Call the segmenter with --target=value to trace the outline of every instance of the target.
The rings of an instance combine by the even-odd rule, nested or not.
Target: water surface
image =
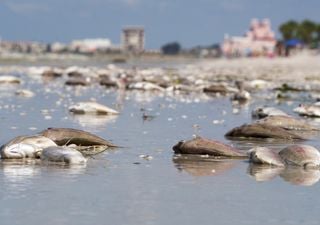
[[[232,128],[251,121],[250,110],[260,104],[276,105],[273,101],[260,98],[234,110],[228,97],[215,98],[198,94],[178,95],[153,93],[134,91],[125,93],[106,89],[97,85],[83,88],[65,87],[60,80],[45,82],[40,79],[31,79],[20,73],[23,83],[20,87],[32,89],[37,94],[32,99],[14,96],[17,86],[0,87],[0,119],[2,127],[0,134],[0,142],[4,143],[18,135],[33,134],[49,127],[69,127],[90,131],[123,147],[90,157],[86,166],[44,165],[38,160],[17,161],[0,161],[0,199],[1,205],[0,216],[1,224],[22,224],[26,225],[45,224],[206,224],[318,224],[320,207],[319,188],[320,171],[288,170],[250,165],[246,160],[218,160],[211,158],[174,155],[171,149],[179,140],[191,138],[196,135],[219,140],[236,146],[244,151],[258,144],[268,145],[279,149],[292,142],[278,142],[232,141],[224,139],[224,134]],[[122,113],[118,116],[74,116],[68,113],[68,106],[76,101],[93,99],[103,104],[116,108]],[[292,114],[292,108],[300,102],[294,101],[289,105],[285,102],[276,103],[278,107]],[[306,142],[320,148],[320,142],[316,139]],[[152,120],[142,120],[143,113],[154,116]],[[142,155],[153,156],[150,160],[144,159]]]

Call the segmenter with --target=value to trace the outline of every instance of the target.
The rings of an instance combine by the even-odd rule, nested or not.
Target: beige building
[[[144,28],[140,26],[131,26],[123,28],[121,38],[122,48],[125,52],[140,53],[144,51],[145,38],[144,35]]]

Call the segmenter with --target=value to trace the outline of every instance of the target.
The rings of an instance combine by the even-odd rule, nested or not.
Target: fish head
[[[21,159],[23,158],[34,157],[36,152],[36,148],[34,146],[27,144],[17,143],[19,144],[13,144],[8,146],[4,146],[1,150],[1,156],[2,158],[11,159]]]
[[[249,158],[249,160],[253,161],[254,162],[258,161],[258,158],[256,153],[258,148],[260,147],[256,147],[254,148],[253,148],[247,151],[246,153]]]
[[[180,153],[180,148],[185,142],[186,141],[182,140],[180,141],[175,145],[174,145],[172,149],[173,149],[175,153]]]

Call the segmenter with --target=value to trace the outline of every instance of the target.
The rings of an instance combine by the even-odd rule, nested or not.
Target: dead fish
[[[129,89],[133,89],[149,91],[162,91],[166,90],[164,88],[159,86],[159,85],[149,82],[136,82],[138,83],[133,83],[128,86]]]
[[[320,165],[320,152],[315,148],[311,146],[307,145],[292,145],[282,149],[279,153],[280,157],[289,165],[299,166],[307,168],[312,168],[319,167]]]
[[[252,112],[252,117],[257,118],[263,118],[269,116],[277,116],[279,115],[286,116],[287,114],[281,110],[273,107],[256,107]]]
[[[251,99],[251,96],[249,92],[244,90],[240,91],[232,95],[231,100],[234,101],[245,102]]]
[[[101,79],[99,83],[100,85],[108,87],[117,87],[117,82],[112,80],[108,77],[102,77],[99,79]]]
[[[1,75],[0,78],[0,84],[20,84],[21,82],[22,81],[18,78],[14,76],[8,75]]]
[[[71,71],[67,73],[68,77],[79,78],[80,77],[84,77],[83,73],[82,73],[78,71],[74,70],[75,71]]]
[[[39,133],[40,134],[51,139],[53,141],[58,145],[62,145],[73,144],[81,146],[87,146],[102,145],[110,147],[119,147],[112,143],[97,136],[88,132],[80,130],[69,128],[49,128]]]
[[[69,164],[82,164],[86,163],[86,159],[80,152],[75,149],[69,147],[63,146],[52,146],[54,147],[49,147],[44,149],[41,154],[40,156],[41,160],[45,161],[54,162],[59,162]]]
[[[285,139],[300,139],[302,140],[306,138],[303,138],[303,137],[291,132],[279,127],[273,126],[266,124],[258,123],[255,123],[251,124],[245,124],[239,127],[234,128],[225,134],[226,137],[231,137],[252,138],[266,138]]]
[[[69,111],[75,114],[89,114],[108,115],[114,115],[119,114],[119,112],[115,110],[104,105],[100,104],[96,102],[78,102],[78,103],[69,107]]]
[[[53,70],[54,69],[51,69],[43,71],[41,75],[43,76],[41,77],[48,78],[55,78],[62,77],[63,74],[59,71]]]
[[[294,117],[282,115],[277,115],[273,116],[269,116],[264,118],[257,121],[255,122],[258,123],[274,126],[283,128],[287,130],[303,130],[307,131],[318,130],[320,129],[309,124],[303,120],[294,118]]]
[[[44,136],[40,135],[34,135],[32,136],[19,136],[11,140],[7,143],[1,146],[0,150],[1,152],[1,157],[4,158],[39,158],[41,152],[44,148],[52,146],[57,146],[55,142],[54,142],[50,139]]]
[[[280,167],[284,167],[285,164],[281,158],[278,153],[271,149],[266,147],[257,147],[250,149],[247,153],[248,157],[249,155],[249,160],[254,163],[261,164],[267,164]]]
[[[233,101],[245,102],[251,99],[251,96],[249,92],[244,89],[244,82],[242,81],[236,81],[235,83],[236,87],[240,90],[239,91],[233,94],[231,98],[232,102]]]
[[[314,117],[320,117],[320,106],[318,105],[310,105],[300,104],[300,105],[293,110],[293,111],[297,113],[301,116]]]
[[[199,137],[194,138],[194,139],[186,141],[181,141],[177,143],[177,144],[173,146],[173,149],[175,153],[186,154],[203,154],[216,156],[233,157],[246,157],[246,155],[242,153],[237,149],[225,144],[215,140],[211,140],[200,137]]]
[[[237,93],[238,91],[237,89],[230,87],[223,83],[216,83],[214,84],[209,85],[211,86],[205,87],[203,88],[203,92],[208,93],[219,93],[223,94],[232,93]]]
[[[298,85],[292,85],[285,83],[284,83],[279,87],[278,87],[273,90],[277,90],[282,92],[286,92],[290,91],[295,92],[308,91],[305,88],[297,86]]]
[[[20,89],[18,90],[14,93],[18,96],[25,97],[29,98],[30,96],[30,98],[34,96],[35,95],[34,92],[31,91],[26,89]]]
[[[38,154],[39,149],[36,146],[28,144],[18,143],[16,144],[14,144],[1,148],[1,158],[4,159],[15,159],[32,158],[36,158],[36,157]]]
[[[74,86],[86,86],[90,84],[89,80],[87,78],[83,77],[75,77],[68,79],[65,83],[65,85]]]

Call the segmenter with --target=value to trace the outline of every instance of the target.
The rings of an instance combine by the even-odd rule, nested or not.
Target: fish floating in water
[[[247,153],[251,162],[259,164],[267,164],[276,166],[280,167],[284,167],[285,165],[284,161],[282,159],[279,155],[278,153],[271,149],[266,147],[257,147],[250,149]]]
[[[107,115],[115,115],[119,114],[119,112],[115,110],[104,105],[100,104],[96,102],[78,102],[78,103],[69,107],[69,111],[75,114],[88,114]]]
[[[245,124],[239,127],[234,128],[224,135],[228,138],[234,137],[241,138],[265,138],[284,139],[289,139],[287,140],[297,139],[304,140],[305,138],[299,135],[284,129],[283,128],[270,125],[262,123],[255,123],[251,124]]]
[[[299,166],[307,168],[316,168],[320,166],[320,152],[315,148],[311,146],[307,145],[292,145],[282,149],[279,153],[280,157],[288,164],[290,165]]]
[[[294,117],[283,115],[276,115],[274,116],[268,116],[262,119],[256,121],[256,123],[264,124],[273,126],[280,127],[287,130],[297,130],[310,131],[314,131],[319,130],[319,128],[311,125],[303,120],[294,118]]]
[[[312,105],[300,104],[300,105],[293,110],[293,111],[297,113],[301,116],[314,117],[320,117],[320,106],[318,105]]]
[[[307,168],[320,168],[320,152],[312,146],[308,145],[297,145],[292,145],[284,148],[278,153],[271,149],[264,147],[256,147],[251,149],[247,152],[249,159],[252,163],[263,164],[269,164],[269,165],[282,167],[285,165],[297,166]]]
[[[0,150],[0,154],[2,159],[12,159],[35,158],[44,158],[50,161],[57,161],[62,162],[63,160],[67,163],[83,162],[85,160],[80,160],[80,155],[84,158],[81,152],[83,147],[94,147],[93,150],[97,146],[102,146],[104,150],[109,147],[115,147],[117,146],[91,133],[80,130],[68,128],[49,128],[36,135],[28,136],[19,136],[11,140],[7,143],[1,146]],[[47,152],[52,149],[52,153]],[[73,153],[70,151],[77,152],[79,153]],[[71,151],[70,147],[73,146]],[[101,150],[98,152],[102,152]],[[48,159],[52,158],[52,160]]]
[[[173,146],[173,150],[175,153],[186,154],[203,154],[215,156],[228,157],[246,157],[246,155],[242,153],[237,149],[233,147],[220,142],[215,140],[212,140],[200,137],[196,137],[196,138],[186,141],[181,141],[177,143],[177,144]]]
[[[114,144],[106,140],[91,133],[84,131],[76,129],[68,128],[48,128],[48,129],[41,131],[39,134],[44,136],[50,139],[60,146],[63,145],[73,144],[81,146],[87,146],[102,145],[110,147],[119,147]]]
[[[252,117],[261,119],[269,116],[286,116],[289,114],[287,114],[281,110],[273,107],[256,107],[252,112]]]
[[[40,156],[41,160],[51,162],[61,163],[72,164],[85,164],[87,160],[80,152],[72,148],[64,146],[53,146],[51,147],[45,148],[42,152]]]
[[[296,166],[307,168],[320,168],[320,152],[315,148],[311,146],[307,145],[292,145],[282,149],[279,153],[272,149],[265,147],[255,147],[251,149],[245,154],[233,147],[220,142],[215,140],[212,140],[200,137],[195,138],[187,141],[181,141],[173,146],[173,151],[177,154],[209,155],[214,157],[233,158],[249,158],[250,163],[259,164],[264,164],[272,166],[280,167],[291,166],[291,165]]]
[[[1,157],[6,159],[11,158],[16,158],[14,159],[23,158],[39,158],[42,150],[47,147],[54,146],[58,146],[55,142],[48,138],[44,136],[40,135],[34,135],[30,136],[19,136],[15,138],[14,138],[7,143],[1,146],[0,151]]]

